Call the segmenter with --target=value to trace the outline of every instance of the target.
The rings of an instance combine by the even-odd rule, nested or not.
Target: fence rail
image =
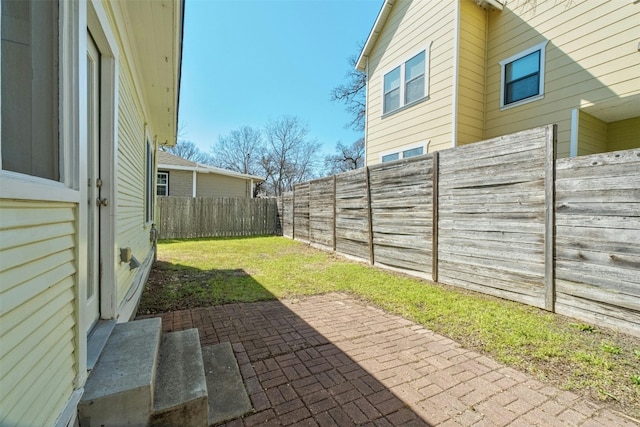
[[[280,234],[280,218],[276,199],[255,199],[235,198],[173,197],[158,197],[159,226],[159,238],[164,239],[212,237],[224,237],[266,235]]]
[[[547,126],[439,152],[378,165],[298,185],[279,199],[284,235],[381,266],[394,268],[437,281],[513,300],[615,328],[640,336],[640,172],[640,149],[558,160],[554,159],[556,126]]]

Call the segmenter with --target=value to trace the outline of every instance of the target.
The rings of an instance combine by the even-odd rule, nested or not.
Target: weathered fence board
[[[542,128],[465,146],[440,152],[439,199],[439,208],[438,276],[440,281],[534,305],[544,308],[544,293],[545,263],[544,252],[545,214],[545,158],[546,134]],[[527,245],[514,244],[529,235],[534,236]],[[514,188],[526,187],[528,192],[518,194]],[[509,240],[501,239],[504,235],[509,236]]]
[[[293,223],[294,225],[293,216],[293,192],[287,192],[282,194],[281,198],[280,198],[282,205],[280,208],[282,219],[282,235],[289,238],[293,238]]]
[[[310,182],[309,214],[310,242],[333,248],[333,224],[334,208],[333,185],[333,177],[330,177]]]
[[[158,197],[159,238],[164,239],[187,238],[268,235],[276,234],[278,230],[278,207],[275,199],[214,198],[207,198],[175,197]]]
[[[556,308],[557,312],[617,327],[628,332],[640,329],[640,149],[621,151],[569,159],[561,159],[556,162],[557,177],[556,190]]]
[[[308,182],[294,186],[294,205],[293,209],[294,217],[294,226],[293,230],[294,238],[309,242],[310,231],[309,226],[310,225],[309,220],[309,192],[310,186]]]
[[[338,175],[336,179],[336,251],[342,253],[364,259],[369,260],[369,230],[366,181],[365,177],[366,169],[361,169]]]
[[[418,158],[397,161],[373,166],[369,168],[373,239],[375,262],[383,265],[431,274],[432,267],[431,263],[432,209],[433,155],[425,155]]]
[[[554,158],[555,127],[547,126],[418,157],[381,164],[297,186],[294,193],[283,198],[282,216],[283,232],[309,242],[386,267],[390,267],[445,283],[524,303],[615,328],[640,336],[640,173],[640,149],[560,160]]]

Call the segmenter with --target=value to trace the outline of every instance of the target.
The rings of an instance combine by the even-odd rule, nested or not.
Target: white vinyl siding
[[[73,391],[72,385],[76,376],[75,331],[77,314],[75,310],[75,231],[76,209],[74,204],[45,202],[25,202],[0,200],[0,216],[2,220],[0,227],[0,339],[3,344],[0,348],[0,390],[13,392],[0,394],[0,425],[52,425]]]
[[[414,145],[427,140],[431,141],[430,150],[449,148],[452,140],[451,113],[452,100],[454,35],[456,2],[429,0],[415,2],[396,2],[369,56],[368,63],[366,151],[368,165],[380,163],[382,154],[393,152],[406,145]],[[425,92],[428,96],[425,101],[419,101],[407,108],[401,108],[387,115],[383,114],[383,83],[385,74],[409,60],[422,51],[425,51]]]

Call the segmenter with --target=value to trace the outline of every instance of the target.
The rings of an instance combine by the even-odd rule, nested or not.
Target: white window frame
[[[407,151],[419,148],[423,148],[423,153],[421,155],[427,154],[430,141],[426,141],[428,142],[423,142],[415,144],[406,145],[406,146],[399,147],[395,149],[383,152],[380,155],[380,163],[385,163],[402,159],[415,157],[419,155],[405,157],[404,154]],[[384,157],[388,156],[398,154],[398,159],[383,161]]]
[[[75,70],[84,64],[75,57],[71,56],[62,58],[66,51],[76,52],[79,48],[86,52],[85,42],[81,39],[85,34],[79,35],[78,27],[82,26],[86,27],[86,21],[81,19],[84,7],[60,0],[58,15],[59,19],[58,30],[59,49],[58,50],[59,78],[58,95],[59,93],[58,122],[59,180],[53,180],[2,169],[2,161],[0,149],[0,193],[3,198],[22,200],[55,201],[80,203],[81,198],[79,182],[83,179],[79,176],[77,167],[81,153],[80,135],[84,128],[80,129],[82,122],[82,114],[86,114],[86,109],[80,108],[83,106],[79,94],[83,92],[79,89],[86,86],[86,81],[82,79]],[[2,131],[0,127],[0,145],[2,140]],[[2,59],[0,51],[0,65]]]
[[[381,77],[381,109],[383,118],[398,112],[429,99],[430,65],[430,54],[432,43],[430,40],[426,46],[413,51],[404,59],[400,65],[396,64],[384,70]],[[406,103],[406,63],[418,55],[424,52],[425,56],[424,63],[424,95],[416,100]],[[400,88],[399,98],[400,100],[399,107],[393,110],[385,112],[384,110],[385,92],[385,77],[391,72],[398,68],[400,69]]]
[[[544,98],[545,59],[546,44],[548,44],[548,40],[543,42],[529,48],[499,62],[501,72],[500,95],[500,110],[504,110],[539,100]],[[539,83],[538,94],[521,100],[509,103],[505,103],[506,81],[506,66],[511,63],[537,51],[540,51]]]
[[[145,144],[145,190],[144,213],[144,221],[145,225],[149,225],[154,222],[155,206],[155,201],[157,172],[155,164],[155,143],[149,136],[146,131]]]
[[[156,195],[159,196],[169,196],[169,182],[170,172],[168,171],[158,171],[156,175],[157,176],[156,181]],[[164,184],[160,184],[159,176],[162,175],[166,176],[166,183]],[[163,189],[164,187],[164,194],[158,194],[158,189],[162,187]]]

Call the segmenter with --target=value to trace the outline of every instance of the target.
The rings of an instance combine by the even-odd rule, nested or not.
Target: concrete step
[[[116,325],[86,383],[84,393],[78,407],[79,422],[81,426],[147,426],[152,409],[156,364],[159,350],[162,324],[160,318],[151,318]]]
[[[240,373],[238,365],[230,343],[226,342],[216,345],[203,347],[202,351],[209,399],[209,425],[216,425],[222,422],[232,420],[252,411],[252,407]]]
[[[205,376],[202,353],[199,340],[199,334],[197,329],[189,329],[184,331],[168,333],[163,335],[161,344],[157,371],[153,409],[150,421],[150,426],[179,426],[190,427],[192,426],[208,426],[208,411],[207,386]]]

